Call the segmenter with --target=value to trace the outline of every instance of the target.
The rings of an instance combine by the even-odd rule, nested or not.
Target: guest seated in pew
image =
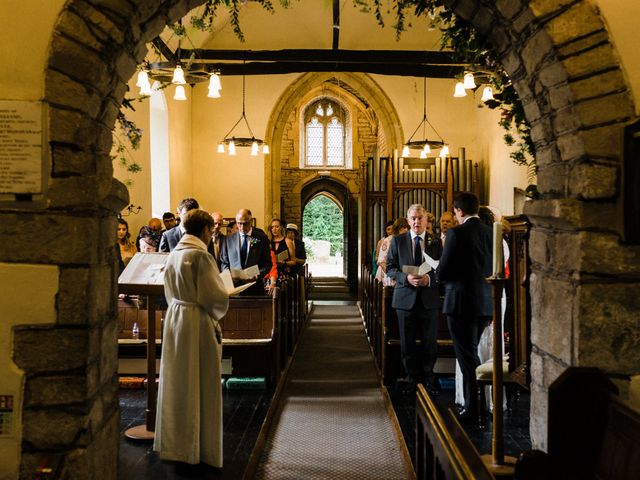
[[[379,264],[377,260],[380,255],[380,251],[385,240],[393,236],[393,227],[394,221],[392,220],[386,223],[385,228],[384,236],[377,242],[374,256],[373,257],[373,263],[374,273],[377,275]],[[386,259],[386,253],[385,256]]]
[[[303,274],[304,270],[303,266],[306,262],[306,251],[305,247],[304,242],[297,238],[298,234],[298,226],[292,223],[288,223],[286,227],[285,233],[286,237],[294,242],[295,254],[295,259],[296,263],[295,272],[299,274]]]
[[[395,286],[395,281],[387,275],[387,256],[392,237],[406,233],[409,229],[409,225],[405,217],[400,217],[393,222],[391,230],[392,234],[385,238],[380,248],[380,252],[377,259],[378,269],[377,267],[375,278],[382,282],[384,286]]]
[[[214,260],[207,250],[213,227],[213,219],[207,212],[195,209],[185,215],[183,226],[186,231],[167,259],[164,281],[165,294],[169,304],[163,327],[163,337],[154,444],[153,448],[160,453],[160,458],[192,464],[204,463],[220,469],[223,465],[222,431],[221,344],[221,331],[218,321],[226,314],[228,307],[228,297]]]
[[[139,240],[140,250],[141,253],[152,253],[157,252],[160,240],[160,236],[148,226],[143,227],[139,236]]]
[[[256,280],[264,278],[270,271],[272,267],[269,240],[263,230],[252,226],[252,215],[249,209],[241,209],[236,215],[236,221],[239,232],[226,236],[221,255],[221,262],[222,270],[230,269],[232,273],[257,265],[259,270],[259,275],[247,281],[257,281],[254,285],[243,292],[248,295],[264,295],[264,289],[261,281]],[[245,281],[234,277],[234,282],[237,286]]]
[[[447,230],[452,227],[456,224],[456,220],[452,212],[445,211],[442,214],[439,221],[440,227],[440,238],[442,246],[444,247],[444,244]]]
[[[124,266],[126,266],[137,251],[135,243],[131,239],[128,223],[124,219],[120,218],[118,220],[117,236],[120,255]]]
[[[272,263],[272,267],[269,273],[263,278],[264,288],[266,293],[271,296],[276,286],[280,287],[280,281],[279,283],[277,264],[275,255],[273,251],[274,250],[270,250],[271,259]]]
[[[281,277],[287,276],[291,274],[296,265],[295,246],[294,242],[285,236],[284,230],[280,219],[274,218],[271,222],[268,237],[269,237],[271,249],[275,255],[278,269],[278,276]],[[277,260],[278,256],[284,254],[282,253],[287,252],[285,260]]]
[[[177,225],[175,214],[171,212],[165,212],[163,215],[162,220],[164,225],[165,231],[171,230],[173,228]]]
[[[423,253],[436,260],[440,259],[441,246],[435,237],[426,232],[427,212],[421,204],[413,204],[406,213],[410,231],[392,238],[387,258],[387,273],[396,283],[393,294],[392,306],[396,311],[399,323],[401,355],[406,375],[397,385],[403,394],[414,394],[417,383],[423,383],[430,394],[435,395],[440,394],[440,388],[433,369],[437,358],[437,341],[439,298],[439,290],[436,284],[435,272],[431,270],[424,274],[406,273],[404,267],[419,267],[424,261]],[[416,346],[418,335],[421,340],[421,347]]]

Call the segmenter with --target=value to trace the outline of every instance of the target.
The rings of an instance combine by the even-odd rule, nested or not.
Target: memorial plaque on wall
[[[43,106],[41,102],[29,101],[12,101],[0,100],[0,194],[42,194],[43,152]]]

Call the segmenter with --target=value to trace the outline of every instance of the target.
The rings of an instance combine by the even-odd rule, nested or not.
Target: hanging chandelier
[[[240,117],[218,145],[217,152],[223,154],[226,150],[229,155],[236,155],[236,147],[251,147],[250,156],[257,156],[261,148],[263,154],[269,154],[269,146],[261,139],[255,137],[246,116],[245,104],[246,90],[245,86],[246,78],[243,73],[242,80],[242,113]],[[236,128],[243,120],[250,136],[237,136],[233,133]]]
[[[476,84],[476,79],[471,71],[464,74],[463,80],[456,83],[453,96],[459,98],[467,96],[466,90],[471,90],[475,91],[480,86]],[[491,107],[495,100],[493,89],[490,85],[485,85],[482,92],[481,101]],[[479,76],[481,83],[489,83],[489,74],[485,72],[476,72]]]
[[[426,110],[426,76],[423,79],[423,118],[407,141],[404,144],[402,151],[401,157],[406,158],[411,155],[411,150],[420,150],[420,159],[426,159],[432,148],[436,149],[440,149],[439,157],[445,157],[449,155],[449,147],[430,122],[427,117]],[[428,139],[426,136],[426,131],[428,125],[437,136],[439,140]],[[414,137],[422,127],[423,139],[414,139]]]

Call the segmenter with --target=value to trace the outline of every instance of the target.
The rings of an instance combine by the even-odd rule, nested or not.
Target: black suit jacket
[[[222,252],[226,236],[220,232],[215,241],[218,244],[219,250],[218,256],[215,255],[214,241],[213,238],[209,243],[207,247],[208,251],[214,258],[220,271],[221,269],[221,260]]]
[[[243,268],[241,263],[240,250],[240,233],[236,233],[226,236],[221,253],[221,270],[230,269],[241,269],[256,265],[259,267],[260,273],[259,279],[263,278],[270,272],[272,265],[269,240],[264,232],[258,228],[253,228],[251,234],[249,241],[249,248],[247,260]]]
[[[164,232],[163,233],[160,241],[159,250],[161,252],[170,252],[176,247],[183,235],[182,229],[178,226]]]
[[[492,298],[491,287],[485,279],[492,275],[492,228],[485,224],[477,217],[471,217],[462,224],[451,228],[447,232],[444,247],[438,271],[439,279],[445,286],[445,295],[443,309],[443,314],[471,316],[492,316]]]
[[[407,283],[407,274],[402,272],[402,266],[407,265],[414,265],[413,253],[414,249],[414,244],[411,239],[411,233],[407,232],[392,238],[389,250],[387,254],[387,275],[396,281],[392,302],[392,307],[396,309],[411,310],[416,303],[416,299],[419,293],[423,305],[427,308],[439,308],[439,289],[437,285],[435,271],[429,271],[430,283],[428,287],[415,287]],[[426,233],[424,251],[435,260],[439,260],[442,249],[441,245],[437,238]]]

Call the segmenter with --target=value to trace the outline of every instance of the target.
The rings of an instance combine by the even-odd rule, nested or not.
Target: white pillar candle
[[[504,267],[504,258],[502,242],[502,235],[503,227],[501,222],[493,222],[493,275],[496,277],[503,277]]]

